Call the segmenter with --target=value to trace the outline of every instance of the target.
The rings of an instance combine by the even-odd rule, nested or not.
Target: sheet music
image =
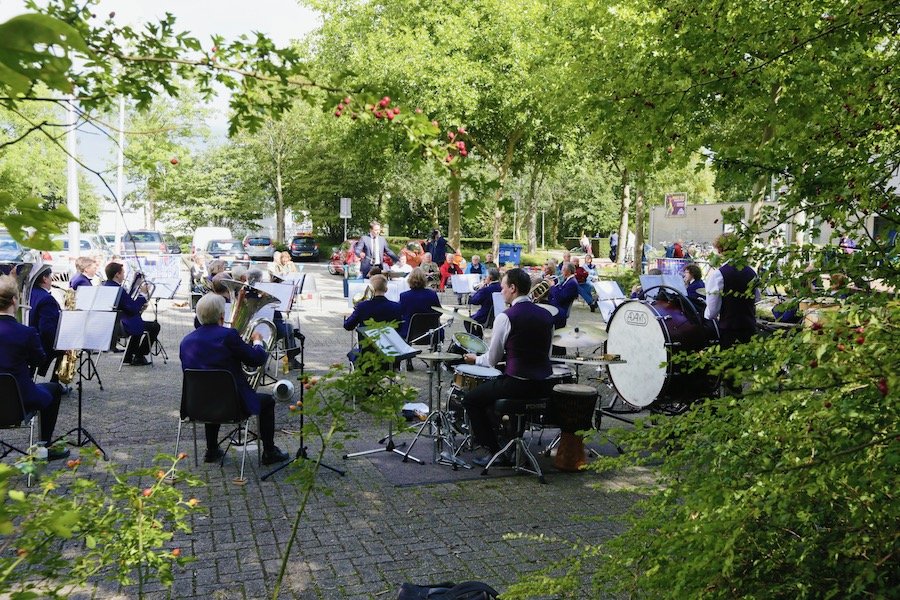
[[[410,354],[418,354],[420,351],[413,348],[404,341],[397,331],[390,327],[382,327],[376,328],[360,327],[359,330],[368,338],[373,340],[381,352],[387,356],[404,356]]]
[[[122,293],[122,288],[118,286],[99,286],[83,286],[76,289],[76,310],[85,311],[114,311],[119,294]]]
[[[295,287],[293,283],[271,283],[261,282],[254,285],[254,287],[273,296],[279,300],[279,310],[283,312],[290,312],[293,302]]]
[[[164,278],[153,280],[152,281],[155,286],[153,293],[153,299],[173,299],[181,283],[180,277],[178,278]]]
[[[660,285],[664,285],[674,288],[682,294],[686,295],[686,288],[682,278],[677,275],[641,275],[640,280],[641,286],[645,291]],[[651,290],[649,294],[645,294],[649,297],[655,298],[660,290],[658,289]]]
[[[61,311],[54,348],[61,351],[70,350],[92,350],[105,351],[110,348],[116,322],[117,313],[113,311]]]
[[[456,275],[451,275],[451,285],[454,293],[461,294],[469,294],[474,293],[474,285],[480,281],[482,275],[476,274],[458,274]]]
[[[410,289],[408,282],[404,277],[403,279],[392,280],[388,282],[388,290],[386,294],[387,298],[395,302],[400,302],[400,294]]]
[[[503,297],[502,292],[492,292],[492,301],[494,309],[494,313],[495,317],[506,310],[506,303]]]
[[[592,284],[598,295],[598,298],[602,300],[614,300],[623,299],[625,295],[616,281],[597,281]]]

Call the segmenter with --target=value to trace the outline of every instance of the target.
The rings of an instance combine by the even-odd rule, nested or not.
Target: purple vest
[[[719,316],[719,328],[727,330],[755,330],[756,322],[754,284],[758,274],[749,266],[739,270],[730,265],[724,265],[719,269],[723,279],[722,305]]]
[[[504,312],[510,320],[510,332],[505,345],[506,375],[532,380],[545,380],[553,373],[549,356],[552,339],[553,318],[547,310],[527,301],[523,301],[515,304]]]

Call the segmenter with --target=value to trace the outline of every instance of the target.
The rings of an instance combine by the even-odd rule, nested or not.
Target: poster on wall
[[[687,193],[670,193],[665,195],[666,217],[686,217],[686,211]]]

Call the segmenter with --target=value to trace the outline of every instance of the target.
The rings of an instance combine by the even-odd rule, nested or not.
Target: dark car
[[[292,260],[297,261],[305,259],[309,259],[315,261],[319,260],[320,254],[319,245],[313,236],[294,236],[291,241],[289,246],[289,250]]]
[[[166,246],[168,254],[181,254],[182,252],[181,248],[179,243],[173,234],[165,233],[161,235],[163,240]]]
[[[275,251],[275,247],[271,237],[262,235],[247,235],[243,240],[243,246],[246,253],[250,259],[263,260],[272,260]]]

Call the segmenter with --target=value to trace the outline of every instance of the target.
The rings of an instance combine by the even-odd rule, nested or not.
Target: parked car
[[[289,247],[290,254],[293,261],[297,261],[305,259],[310,259],[318,262],[320,255],[319,245],[314,237],[310,236],[294,236],[291,240]]]
[[[210,241],[215,240],[226,240],[234,237],[229,228],[225,227],[196,227],[192,240],[191,247],[191,254],[192,256],[198,252],[205,252]]]
[[[246,235],[242,243],[246,254],[253,260],[272,260],[275,251],[275,247],[271,237],[259,235]]]
[[[181,254],[182,252],[181,247],[178,241],[174,235],[169,233],[163,233],[162,236],[163,241],[166,245],[168,255],[169,254]]]
[[[156,255],[168,253],[166,245],[162,238],[161,233],[157,231],[140,229],[141,230],[132,230],[123,234],[122,241],[122,253],[125,255]]]
[[[224,260],[230,264],[236,260],[247,260],[248,256],[244,251],[243,245],[241,241],[236,239],[222,239],[218,240],[212,240],[208,242],[205,252],[207,256],[207,260],[220,259]]]
[[[103,237],[95,233],[83,232],[80,234],[79,255],[91,258],[98,264],[100,271],[109,261],[114,254]],[[52,264],[55,272],[74,272],[74,259],[69,249],[69,237],[63,233],[62,235],[53,236],[53,241],[62,246],[61,250],[50,250],[43,253],[43,262]]]
[[[15,240],[7,231],[0,231],[0,262],[17,263],[22,262],[29,256],[29,251]]]

